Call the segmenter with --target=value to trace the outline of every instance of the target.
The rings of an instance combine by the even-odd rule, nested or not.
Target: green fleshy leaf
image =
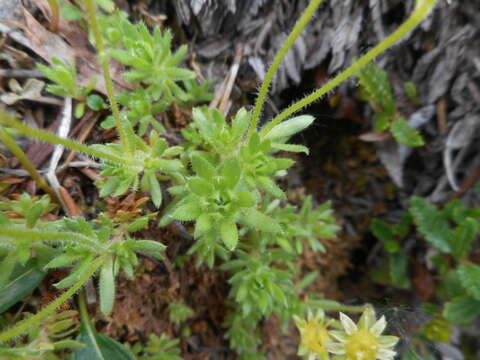
[[[99,284],[99,288],[100,306],[101,312],[105,315],[109,315],[112,311],[115,299],[115,278],[113,272],[113,262],[111,258],[100,268]]]
[[[273,127],[263,138],[273,140],[277,139],[288,138],[310,126],[315,119],[313,116],[307,115],[302,115],[285,121]]]
[[[273,149],[290,152],[298,153],[302,152],[308,155],[309,154],[309,150],[306,146],[293,144],[273,143],[272,142],[271,146]]]
[[[92,94],[87,97],[87,106],[92,110],[96,111],[100,111],[106,108],[107,106],[101,96],[97,94]]]
[[[162,201],[162,193],[161,189],[160,184],[154,172],[144,176],[148,176],[149,188],[150,193],[153,203],[158,209],[161,205]]]
[[[226,247],[230,250],[234,250],[237,245],[238,241],[238,232],[237,225],[233,222],[227,220],[222,222],[220,226],[220,230],[221,238]]]

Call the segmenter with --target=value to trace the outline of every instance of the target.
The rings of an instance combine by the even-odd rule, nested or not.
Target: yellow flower
[[[331,342],[332,340],[329,334],[328,327],[330,322],[329,320],[325,321],[325,315],[323,310],[318,310],[314,316],[310,310],[308,311],[307,320],[301,319],[294,315],[294,319],[301,336],[301,341],[298,352],[298,355],[303,356],[308,356],[308,360],[313,360],[317,359],[322,360],[330,360],[326,346],[326,344]]]
[[[396,353],[393,349],[400,338],[393,336],[380,336],[386,326],[386,321],[383,315],[377,322],[374,309],[369,307],[363,313],[357,325],[346,314],[340,313],[340,320],[343,327],[343,331],[330,331],[330,335],[339,342],[327,344],[328,352],[337,355],[334,360],[393,360]]]

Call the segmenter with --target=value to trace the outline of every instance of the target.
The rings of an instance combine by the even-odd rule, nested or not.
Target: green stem
[[[326,300],[324,301],[317,301],[313,302],[314,306],[319,307],[325,310],[330,311],[355,312],[360,313],[361,313],[367,309],[370,305],[361,305],[357,306],[353,305],[346,305],[332,301]]]
[[[8,134],[4,127],[0,125],[0,139],[17,159],[25,169],[30,175],[33,180],[37,183],[39,187],[49,195],[51,199],[59,203],[60,202],[55,192],[49,186],[45,180],[38,172],[35,167],[30,161],[26,155],[20,147],[16,143],[12,136]]]
[[[30,229],[27,229],[14,226],[5,225],[0,228],[0,239],[3,237],[9,238],[15,241],[19,239],[24,239],[32,242],[43,241],[54,244],[57,243],[70,242],[74,242],[89,250],[96,252],[101,252],[105,249],[94,240],[80,233],[68,232],[47,232]]]
[[[0,344],[18,336],[37,326],[40,321],[54,311],[80,289],[83,285],[97,270],[103,264],[103,257],[99,257],[91,264],[89,268],[73,286],[36,314],[16,324],[16,326],[1,333],[0,334]]]
[[[101,64],[107,93],[109,100],[112,112],[122,144],[128,144],[126,134],[122,124],[122,122],[118,106],[113,89],[113,83],[110,72],[108,57],[106,53],[96,15],[96,5],[95,0],[85,0],[85,3],[91,29],[95,39],[96,45],[99,55],[98,57]]]
[[[81,320],[85,322],[86,324],[90,324],[89,319],[86,301],[86,298],[84,289],[81,289],[78,296],[78,304],[80,315]]]
[[[49,30],[52,32],[56,32],[58,27],[60,16],[60,8],[57,0],[48,0],[51,12],[51,16]]]
[[[291,48],[298,37],[315,13],[316,10],[322,2],[324,0],[312,0],[297,21],[293,29],[286,40],[276,54],[272,63],[268,70],[262,83],[258,95],[253,112],[249,136],[251,136],[256,128],[260,117],[268,90],[276,72],[289,50]]]
[[[91,341],[91,345],[96,348],[96,353],[101,354],[102,352],[98,347],[98,343],[95,336],[96,330],[91,322],[87,307],[85,291],[82,289],[79,294],[78,299],[78,304],[80,312],[80,316],[82,325],[84,327],[87,334]]]
[[[32,128],[9,116],[4,112],[0,110],[0,121],[29,137],[37,139],[49,143],[58,144],[72,150],[84,153],[91,156],[127,166],[133,166],[137,165],[133,161],[129,161],[121,157],[116,156],[112,154],[96,150],[75,141],[66,138],[62,138],[48,132]]]
[[[416,8],[409,18],[394,32],[345,70],[319,89],[289,107],[280,113],[261,130],[260,134],[264,136],[275,126],[294,113],[315,101],[335,88],[357,72],[379,55],[391,47],[410,31],[418,25],[428,14],[438,0],[417,0]]]

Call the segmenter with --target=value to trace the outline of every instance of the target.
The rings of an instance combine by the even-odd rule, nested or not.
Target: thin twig
[[[60,184],[56,175],[56,171],[59,161],[63,154],[64,146],[57,144],[52,155],[49,167],[47,172],[46,177],[50,184],[55,190],[59,188]],[[72,100],[69,96],[65,98],[65,103],[62,114],[62,118],[59,126],[57,131],[57,135],[62,138],[66,138],[70,130],[71,124],[72,104]]]
[[[219,110],[226,116],[228,111],[227,106],[233,87],[234,82],[235,82],[243,55],[244,51],[244,48],[242,44],[238,44],[235,50],[234,60],[231,68],[230,73],[221,102],[220,103]]]
[[[0,69],[0,77],[7,78],[45,78],[45,77],[39,70],[35,69]]]

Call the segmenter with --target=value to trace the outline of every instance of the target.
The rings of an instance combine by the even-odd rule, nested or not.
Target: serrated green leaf
[[[45,265],[44,269],[48,269],[55,268],[64,267],[72,265],[73,261],[75,261],[78,255],[74,254],[65,253],[58,256],[53,259],[48,263]]]
[[[458,225],[452,233],[449,239],[449,243],[453,253],[457,257],[462,258],[467,256],[469,253],[477,234],[478,222],[472,218],[467,218],[459,225]]]
[[[226,184],[229,189],[233,189],[238,183],[240,179],[241,175],[241,171],[240,164],[237,158],[229,158],[222,164],[221,173],[223,178],[223,182]]]
[[[197,219],[195,225],[195,231],[200,233],[204,233],[208,231],[212,228],[213,223],[212,218],[209,214],[201,214]]]
[[[273,143],[272,142],[271,146],[273,149],[290,152],[298,153],[302,152],[308,155],[309,154],[309,150],[306,146],[293,144]]]
[[[446,303],[444,307],[443,314],[444,317],[451,322],[460,325],[467,325],[473,321],[476,317],[480,316],[480,301],[468,296],[462,296],[454,299]]]
[[[141,251],[146,253],[159,259],[163,258],[162,252],[166,249],[166,246],[161,243],[157,241],[149,240],[136,240],[133,245],[133,249],[136,251]]]
[[[427,241],[435,247],[444,252],[449,253],[451,252],[449,241],[452,235],[452,231],[447,220],[445,219],[437,208],[426,200],[415,196],[410,199],[410,213],[413,215],[415,223],[419,232],[424,236]]]
[[[177,220],[184,221],[191,221],[196,219],[200,216],[202,212],[201,208],[199,204],[195,202],[189,202],[187,203],[182,205],[175,209],[172,215],[173,218]]]
[[[391,123],[390,128],[392,134],[398,143],[408,146],[413,147],[424,146],[424,141],[422,137],[418,131],[409,126],[407,119],[401,118]]]
[[[276,184],[270,177],[264,176],[260,176],[257,178],[257,182],[260,188],[265,191],[269,194],[277,198],[282,199],[286,199],[286,196],[282,189],[276,185]]]
[[[480,301],[480,266],[472,264],[460,264],[457,271],[461,282],[464,287],[469,295],[476,299]]]
[[[249,209],[245,211],[243,218],[247,225],[258,230],[270,233],[276,233],[281,232],[281,229],[277,222],[270,217],[262,213],[255,209]]]
[[[442,299],[449,300],[453,298],[459,297],[467,295],[466,290],[463,286],[459,278],[459,275],[457,269],[450,270],[444,275],[439,288],[439,295]]]
[[[211,183],[203,178],[197,177],[193,177],[189,179],[188,180],[188,184],[191,191],[195,194],[199,196],[204,197],[211,195],[213,193],[214,189]]]
[[[99,195],[101,197],[105,197],[109,195],[114,192],[117,188],[120,182],[120,178],[119,180],[118,177],[112,177],[105,182],[101,188]]]
[[[217,176],[217,172],[214,166],[202,156],[201,156],[197,154],[193,154],[191,158],[193,170],[194,170],[196,174],[205,179],[208,181],[213,181],[216,176]]]
[[[136,219],[131,223],[127,226],[127,231],[130,232],[134,232],[138,231],[147,227],[149,222],[151,218],[151,216],[143,216],[141,217]]]

